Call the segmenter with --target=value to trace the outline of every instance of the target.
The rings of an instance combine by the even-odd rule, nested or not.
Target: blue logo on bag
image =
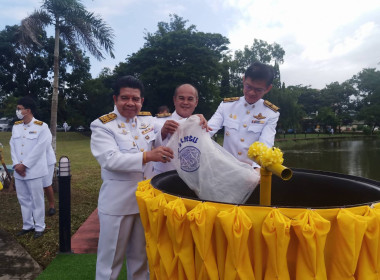
[[[180,140],[178,144],[179,147],[183,146],[181,145],[187,142],[194,142],[192,143],[196,144],[198,140],[198,137],[195,137],[191,135],[187,135],[189,136],[185,136],[182,138],[180,138]]]
[[[196,147],[192,146],[188,146],[179,151],[179,156],[181,169],[187,172],[193,172],[197,170],[199,168],[200,164],[200,159],[201,153]]]

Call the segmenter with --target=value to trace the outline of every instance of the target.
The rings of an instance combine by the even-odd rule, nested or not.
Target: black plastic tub
[[[293,175],[289,181],[284,181],[274,175],[272,178],[271,207],[332,208],[337,208],[349,206],[368,205],[380,201],[380,182],[360,177],[330,172],[301,169],[292,169]],[[152,178],[151,183],[154,187],[166,193],[181,197],[192,199],[199,200],[195,193],[190,189],[178,175],[177,171],[170,171],[158,175]],[[244,205],[259,205],[260,186],[258,186]]]

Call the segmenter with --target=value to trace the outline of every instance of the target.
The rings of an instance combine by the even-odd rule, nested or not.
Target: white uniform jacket
[[[47,166],[52,165],[56,163],[56,157],[53,149],[51,143],[49,143],[49,146],[48,144],[46,153],[47,159]]]
[[[156,118],[155,127],[156,132],[157,134],[156,138],[159,145],[166,146],[172,134],[168,134],[166,138],[162,141],[161,134],[161,129],[167,120],[171,120],[178,121],[187,119],[180,116],[174,111],[170,116],[161,118]],[[159,162],[155,162],[153,163],[154,169],[154,173],[155,175],[172,170],[175,170],[175,166],[170,162],[165,163]]]
[[[98,209],[101,213],[111,215],[126,215],[139,213],[135,195],[138,182],[152,177],[153,167],[151,162],[143,165],[143,152],[151,150],[155,138],[154,125],[154,119],[150,116],[138,116],[131,119],[127,119],[120,115],[116,107],[113,112],[107,115],[102,116],[91,123],[91,150],[101,167],[101,174],[103,181],[99,194]]]
[[[276,130],[276,126],[280,114],[276,111],[277,107],[268,102],[261,99],[254,104],[250,104],[246,102],[244,97],[241,97],[235,101],[222,102],[212,117],[208,122],[208,124],[213,130],[209,133],[213,135],[224,126],[224,140],[223,147],[239,160],[250,164],[254,167],[260,167],[248,157],[247,153],[250,145],[257,141],[264,143],[269,147],[273,147]]]
[[[51,133],[46,123],[36,120],[34,117],[30,123],[25,124],[21,121],[16,122],[13,127],[10,142],[12,162],[13,166],[20,163],[24,164],[27,168],[25,177],[20,176],[17,172],[14,172],[14,178],[21,180],[26,180],[38,178],[47,175],[48,171],[46,157],[47,146],[51,145],[52,137]]]

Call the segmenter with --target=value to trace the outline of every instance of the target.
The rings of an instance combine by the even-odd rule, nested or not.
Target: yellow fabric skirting
[[[352,280],[356,279],[371,280],[380,280],[380,204],[345,208],[322,209],[280,208],[253,206],[239,206],[186,199],[164,193],[152,187],[149,180],[139,183],[136,195],[142,222],[145,230],[146,246],[150,270],[150,279],[249,279],[285,279],[315,279]]]

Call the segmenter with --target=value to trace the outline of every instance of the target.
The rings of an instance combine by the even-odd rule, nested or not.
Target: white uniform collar
[[[31,121],[27,124],[23,123],[23,125],[28,127],[32,125],[34,122],[35,121],[37,120],[33,117]]]
[[[117,116],[119,120],[120,119],[122,122],[129,123],[136,123],[137,121],[137,116],[134,117],[130,119],[128,119],[121,115],[118,110],[116,106],[114,106],[114,109],[113,114],[114,112]]]
[[[259,99],[259,100],[252,104],[250,104],[245,100],[245,96],[244,96],[238,100],[240,101],[241,99],[241,101],[247,109],[248,108],[254,108],[255,106],[260,104],[263,103],[263,99]]]
[[[172,119],[175,120],[179,120],[186,119],[188,118],[184,118],[179,115],[178,114],[175,110],[172,114]]]

